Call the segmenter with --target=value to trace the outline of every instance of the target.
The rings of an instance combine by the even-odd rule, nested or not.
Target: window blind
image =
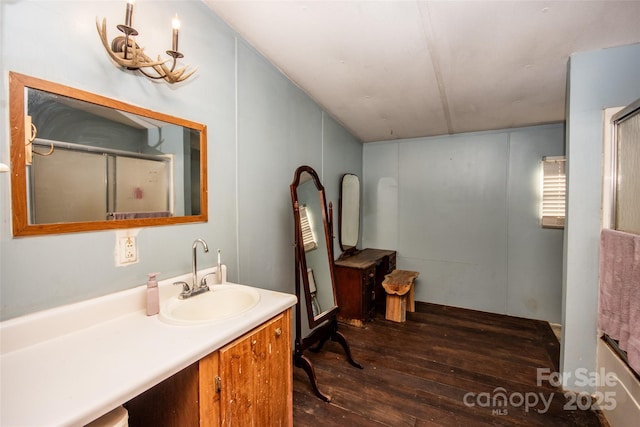
[[[543,228],[564,228],[565,221],[566,191],[566,181],[565,168],[566,160],[565,156],[548,156],[543,158],[542,163],[543,174],[542,193],[542,210],[541,215],[542,219],[541,224]]]
[[[299,206],[300,223],[302,234],[304,248],[305,252],[312,250],[317,248],[317,243],[313,231],[311,224],[311,221],[307,213],[306,206]]]

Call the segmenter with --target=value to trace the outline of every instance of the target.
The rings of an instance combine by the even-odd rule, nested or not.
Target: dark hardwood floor
[[[387,322],[381,314],[364,328],[340,324],[340,330],[348,340],[354,359],[365,367],[361,371],[347,363],[341,347],[335,342],[327,342],[319,353],[304,352],[314,363],[320,390],[333,398],[328,404],[315,397],[304,370],[294,367],[294,422],[295,426],[529,426],[607,426],[604,416],[595,411],[565,408],[573,400],[547,381],[537,384],[537,368],[545,368],[552,373],[558,371],[559,343],[548,323],[432,304],[418,303],[415,313],[407,313],[407,321],[403,323]],[[578,402],[585,407],[584,395]]]

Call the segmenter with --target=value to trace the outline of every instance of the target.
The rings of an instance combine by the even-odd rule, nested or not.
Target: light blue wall
[[[595,372],[596,364],[599,239],[601,227],[603,109],[627,105],[640,97],[640,44],[576,54],[570,58],[568,85],[568,116],[567,124],[568,188],[567,225],[564,244],[565,250],[563,289],[563,331],[561,357],[561,371],[566,373],[567,387],[592,393],[596,388],[575,383],[577,369],[585,369],[589,372]]]
[[[540,162],[544,155],[560,155],[564,153],[564,126],[553,125],[366,144],[364,148],[364,194],[365,206],[363,247],[389,248],[398,250],[398,268],[420,271],[415,290],[417,300],[525,317],[560,322],[561,313],[562,230],[541,229],[539,220],[540,179]]]
[[[342,175],[346,173],[352,173],[362,177],[362,157],[363,147],[361,143],[357,141],[338,123],[325,114],[324,119],[323,133],[325,142],[323,147],[324,153],[323,158],[332,160],[324,162],[323,167],[324,172],[323,183],[325,187],[327,202],[331,202],[333,206],[334,228],[334,256],[337,258],[341,253],[339,243],[338,232],[340,187]]]
[[[14,71],[71,86],[208,125],[209,223],[146,228],[140,230],[138,236],[140,263],[124,267],[114,267],[115,231],[108,231],[37,237],[12,238],[9,174],[0,174],[0,320],[121,290],[143,284],[148,272],[161,271],[160,279],[191,271],[191,242],[203,237],[214,250],[210,256],[198,258],[202,268],[215,264],[215,249],[221,248],[223,261],[229,268],[229,279],[270,289],[293,292],[293,224],[289,188],[295,168],[303,163],[313,166],[325,182],[331,199],[337,204],[337,184],[341,173],[362,170],[362,145],[241,39],[200,1],[165,1],[137,0],[133,21],[140,34],[138,40],[152,56],[164,51],[170,41],[170,20],[177,12],[182,22],[180,44],[186,63],[199,67],[196,76],[177,86],[155,82],[112,65],[100,42],[95,26],[96,17],[107,17],[109,37],[116,37],[115,25],[124,18],[124,1],[35,1],[1,2],[0,7],[0,65],[1,73],[0,114],[0,162],[9,164],[8,71]]]

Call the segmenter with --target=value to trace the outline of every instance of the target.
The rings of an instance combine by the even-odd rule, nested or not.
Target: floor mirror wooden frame
[[[301,166],[295,172],[293,181],[290,187],[294,218],[295,242],[295,290],[298,301],[296,305],[296,328],[294,358],[294,365],[304,369],[308,376],[315,394],[328,403],[332,398],[320,390],[313,364],[309,358],[304,355],[305,351],[319,352],[327,341],[331,340],[340,344],[344,350],[348,361],[352,366],[362,369],[361,365],[353,359],[347,340],[338,329],[337,315],[339,308],[337,304],[333,266],[333,242],[332,205],[327,209],[324,189],[315,171],[310,166]],[[310,205],[318,203],[316,205],[307,207],[299,196],[300,185],[305,184],[309,187],[312,182],[311,192],[318,195],[317,200],[313,195]],[[313,259],[320,260],[323,268],[318,268],[319,276],[318,284],[310,282],[311,273],[319,261],[307,261],[307,254],[311,251],[317,251]],[[314,233],[308,222],[306,215],[315,214],[314,219],[321,218],[322,232]],[[315,293],[322,291],[324,298],[323,304],[314,306]],[[307,320],[310,332],[303,337],[303,319]],[[317,239],[309,238],[309,234],[318,236]],[[327,297],[331,304],[326,307]],[[304,207],[305,213],[300,215]],[[324,311],[319,307],[325,307]]]

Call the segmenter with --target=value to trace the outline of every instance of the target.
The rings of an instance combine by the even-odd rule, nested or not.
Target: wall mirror
[[[348,173],[343,175],[341,181],[339,205],[339,245],[344,254],[349,254],[356,251],[356,247],[359,239],[360,213],[360,185],[359,176]]]
[[[58,84],[10,72],[10,101],[13,234],[18,236],[76,232],[122,228],[143,227],[207,221],[207,181],[206,126]]]
[[[295,171],[293,181],[290,187],[294,215],[295,247],[295,289],[298,300],[296,307],[296,335],[294,361],[295,365],[302,368],[306,371],[317,396],[326,401],[332,399],[319,390],[313,364],[304,354],[305,349],[320,351],[324,343],[330,339],[339,343],[343,348],[347,356],[347,360],[355,367],[362,368],[352,357],[345,337],[338,331],[337,314],[339,308],[337,304],[334,277],[333,237],[332,212],[331,203],[327,209],[324,189],[315,171],[310,166],[301,166]],[[302,336],[302,304],[311,333],[305,337]]]

